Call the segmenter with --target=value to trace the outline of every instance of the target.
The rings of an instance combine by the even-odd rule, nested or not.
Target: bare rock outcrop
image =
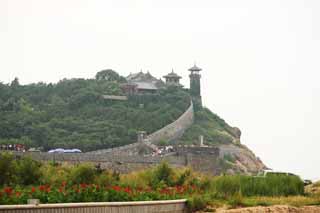
[[[267,168],[259,158],[255,156],[255,154],[245,146],[241,145],[230,144],[228,145],[223,145],[219,146],[220,152],[220,158],[224,158],[225,160],[225,156],[231,156],[232,161],[227,162],[232,166],[232,171],[250,174],[255,173],[262,170]]]

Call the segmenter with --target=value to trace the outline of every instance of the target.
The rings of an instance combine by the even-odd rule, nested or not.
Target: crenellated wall
[[[194,118],[194,111],[193,104],[192,101],[189,107],[178,119],[157,131],[147,136],[147,141],[151,143],[156,143],[162,141],[162,140],[167,141],[172,141],[177,139],[182,136],[186,129],[187,129],[193,124]]]

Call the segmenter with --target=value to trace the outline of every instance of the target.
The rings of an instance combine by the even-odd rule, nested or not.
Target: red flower
[[[44,185],[40,185],[39,188],[40,191],[45,191],[46,190],[46,186]]]
[[[60,194],[61,193],[63,192],[63,188],[61,186],[59,189]]]
[[[49,193],[51,190],[50,186],[46,188],[46,192]]]
[[[21,192],[16,192],[16,197],[20,197],[21,196]]]
[[[34,193],[36,190],[36,188],[34,187],[31,188],[31,193]]]
[[[112,186],[112,189],[116,191],[121,191],[121,187],[119,186]]]
[[[146,192],[152,192],[153,191],[151,187],[147,187],[147,188],[141,190],[144,190]]]
[[[98,189],[99,191],[100,187],[99,185],[95,185],[97,191]]]
[[[186,187],[182,186],[176,186],[176,189],[175,189],[177,193],[180,193],[181,194],[185,192],[186,191]]]
[[[63,181],[61,184],[62,187],[65,187],[67,183],[65,182],[67,181]]]
[[[163,194],[168,194],[168,195],[172,193],[169,188],[164,188],[160,190],[160,193]]]
[[[81,188],[86,188],[87,186],[87,184],[83,183],[80,184]]]
[[[129,195],[132,191],[130,187],[126,187],[125,189],[124,187],[124,192],[128,193]]]
[[[197,189],[195,185],[193,185],[190,187],[194,190],[196,190]]]
[[[6,187],[5,186],[4,191],[7,195],[11,195],[13,190],[11,187]]]

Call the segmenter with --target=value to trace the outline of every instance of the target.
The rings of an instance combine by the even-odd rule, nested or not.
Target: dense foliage
[[[6,153],[0,153],[0,185],[9,185],[13,184],[26,185],[37,183],[37,182],[41,175],[40,168],[41,164],[39,162],[35,161],[30,158],[26,157],[17,160],[13,155]]]
[[[199,135],[203,135],[205,140],[205,144],[215,145],[219,144],[238,143],[240,142],[239,139],[240,134],[238,130],[231,127],[222,119],[217,115],[213,113],[207,108],[203,108],[195,112],[195,122],[185,133],[179,142],[186,144],[198,143],[199,139]]]
[[[168,199],[186,198],[189,200],[188,205],[190,209],[195,210],[203,208],[210,202],[224,201],[231,205],[237,205],[243,203],[243,198],[262,196],[274,197],[277,196],[289,196],[304,195],[304,188],[303,183],[300,178],[296,176],[278,175],[262,177],[243,176],[239,175],[233,176],[222,176],[214,177],[196,173],[187,168],[174,169],[164,162],[156,167],[128,174],[120,174],[114,171],[102,170],[90,164],[81,164],[74,166],[59,165],[51,163],[41,164],[27,158],[13,159],[12,155],[0,153],[0,177],[2,181],[0,188],[0,204],[19,204],[26,203],[27,199],[34,198],[40,199],[41,203],[78,202],[111,201],[161,200]],[[30,165],[27,169],[17,166],[14,170],[9,168],[21,164],[27,160]],[[19,178],[11,178],[18,177],[28,176],[32,182],[21,182]]]
[[[174,88],[164,89],[155,94],[130,96],[128,101],[103,100],[102,95],[123,95],[120,87],[121,83],[125,82],[125,78],[110,70],[105,70],[97,73],[94,79],[64,79],[55,84],[40,83],[25,85],[20,85],[17,78],[9,85],[0,83],[0,144],[25,144],[29,147],[42,147],[46,150],[53,148],[78,148],[86,151],[119,146],[136,142],[136,131],[143,130],[150,133],[177,119],[187,108],[190,102],[189,94],[182,89]]]

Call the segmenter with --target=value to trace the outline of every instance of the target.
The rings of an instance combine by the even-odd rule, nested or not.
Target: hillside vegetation
[[[99,71],[94,79],[64,79],[54,84],[39,83],[26,85],[20,85],[17,78],[9,84],[0,83],[0,144],[12,144],[16,143],[25,144],[29,147],[42,147],[46,150],[53,148],[77,148],[87,151],[120,146],[136,142],[138,130],[143,130],[151,133],[176,120],[188,107],[190,103],[190,96],[187,90],[174,87],[163,89],[155,94],[133,95],[128,97],[128,101],[107,100],[102,98],[103,94],[114,95],[124,95],[119,86],[127,80],[114,71],[110,70]],[[198,135],[203,135],[207,144],[228,144],[234,142],[237,137],[237,131],[229,126],[226,122],[213,113],[205,108],[195,113],[195,123],[184,135],[180,142],[189,144],[198,143]]]
[[[179,168],[171,167],[166,163],[162,163],[155,167],[126,174],[120,174],[114,171],[103,170],[91,164],[80,164],[72,166],[62,165],[55,163],[40,163],[27,157],[17,159],[10,153],[0,153],[0,175],[0,190],[0,204],[26,204],[29,198],[39,199],[41,203],[97,202],[120,201],[135,201],[187,199],[188,212],[194,212],[209,207],[214,213],[216,208],[223,207],[232,208],[240,206],[265,206],[277,204],[306,205],[318,205],[320,201],[319,196],[304,196],[304,185],[302,180],[297,176],[278,175],[261,177],[238,175],[211,176],[194,172],[189,168]]]
[[[25,85],[20,85],[17,78],[10,84],[0,83],[0,143],[5,144],[23,143],[30,147],[42,147],[46,150],[53,148],[78,148],[85,151],[118,146],[136,142],[136,131],[144,130],[150,133],[177,119],[188,107],[190,103],[189,95],[184,90],[169,88],[154,95],[144,95],[130,96],[128,101],[122,101],[106,100],[102,98],[102,94],[115,95],[123,95],[119,85],[126,80],[113,71],[107,70],[98,73],[95,79],[64,79],[55,84],[40,83]]]
[[[227,144],[234,143],[240,143],[240,130],[231,127],[222,119],[217,115],[212,112],[207,108],[203,108],[195,113],[195,121],[193,125],[187,130],[181,139],[179,143],[189,144],[193,144],[199,141],[199,135],[204,135],[205,143],[211,145]]]

